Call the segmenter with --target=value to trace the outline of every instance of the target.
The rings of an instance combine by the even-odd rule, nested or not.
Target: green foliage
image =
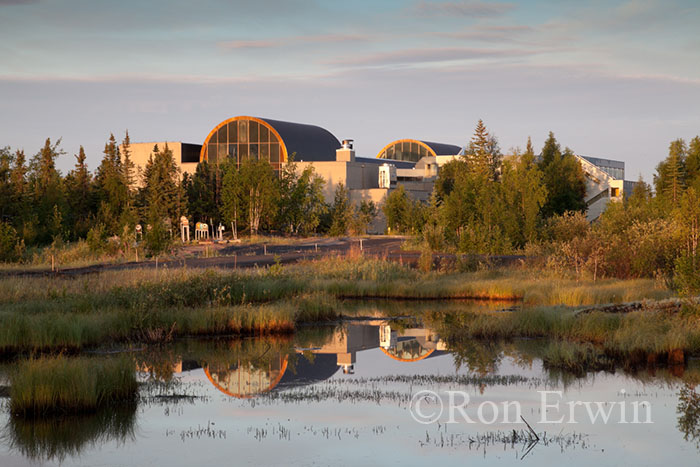
[[[155,217],[150,225],[150,230],[147,226],[145,237],[144,235],[144,245],[148,254],[156,257],[166,252],[172,247],[173,239],[164,221],[156,218]]]
[[[677,139],[670,143],[668,157],[657,166],[657,173],[654,180],[656,192],[663,197],[664,201],[672,206],[677,206],[683,191],[686,186],[686,157],[687,147],[684,139]]]
[[[26,417],[40,417],[53,413],[77,413],[95,411],[100,408],[123,402],[132,401],[136,398],[138,388],[132,361],[127,358],[98,359],[94,358],[68,358],[60,356],[26,360],[20,363],[11,377],[10,410],[15,415]]]
[[[118,147],[114,135],[110,134],[109,139],[105,145],[103,158],[95,176],[95,185],[98,204],[98,221],[105,225],[108,233],[112,235],[118,235],[121,231],[129,201],[129,193],[127,183],[125,179]]]
[[[223,169],[221,164],[210,165],[206,160],[197,165],[196,171],[191,177],[187,174],[184,174],[182,186],[187,198],[187,203],[189,214],[194,218],[195,222],[209,221],[213,224],[220,218],[219,208],[220,188],[223,184],[222,177],[222,171]],[[221,213],[225,218],[229,218],[224,207]],[[229,167],[230,163],[224,167]]]
[[[329,234],[332,236],[343,236],[347,234],[352,218],[353,213],[352,206],[349,199],[349,192],[343,183],[339,183],[336,188],[333,204],[330,211],[331,215],[331,224]]]
[[[182,187],[179,182],[180,177],[179,170],[175,162],[172,152],[166,144],[162,152],[156,145],[144,171],[144,186],[142,190],[146,204],[142,207],[142,216],[154,225],[167,219],[170,225],[177,225],[183,212],[185,199]],[[121,233],[121,229],[116,234]]]
[[[277,223],[283,231],[293,234],[309,235],[317,231],[323,217],[328,208],[324,200],[323,192],[326,181],[315,173],[313,166],[308,165],[299,173],[297,164],[292,154],[287,163],[282,166],[279,179],[280,189],[279,208],[277,214]]]
[[[15,262],[19,260],[21,256],[22,248],[20,240],[15,229],[9,224],[4,222],[0,222],[0,262]]]
[[[543,207],[543,214],[547,217],[571,211],[585,211],[586,207],[585,199],[586,191],[586,184],[583,169],[571,150],[567,149],[562,153],[553,133],[550,132],[543,148],[539,167],[543,174],[544,183],[548,194],[547,201]]]
[[[91,252],[100,253],[104,251],[107,246],[107,233],[104,224],[98,223],[89,230],[87,236],[87,243]]]

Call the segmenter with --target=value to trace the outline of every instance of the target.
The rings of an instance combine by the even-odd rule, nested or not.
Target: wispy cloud
[[[413,8],[416,13],[420,15],[448,15],[452,16],[456,15],[463,16],[483,17],[500,16],[514,9],[515,5],[511,3],[501,3],[477,1],[471,1],[467,0],[450,2],[430,2],[422,0],[415,4]]]
[[[298,36],[286,37],[268,40],[239,40],[219,42],[218,45],[225,49],[251,49],[274,48],[279,48],[292,45],[305,44],[323,44],[332,43],[359,42],[371,40],[370,36],[357,34],[322,34],[320,35]]]
[[[531,55],[537,53],[536,51],[515,49],[509,50],[498,50],[482,48],[433,48],[429,49],[407,49],[375,54],[337,59],[326,61],[325,64],[347,66],[369,66],[426,63],[432,62],[511,57]]]
[[[522,25],[505,25],[501,26],[477,26],[462,31],[448,32],[438,32],[434,34],[437,36],[458,39],[472,40],[484,42],[514,42],[526,35],[531,35],[535,31],[534,27]]]

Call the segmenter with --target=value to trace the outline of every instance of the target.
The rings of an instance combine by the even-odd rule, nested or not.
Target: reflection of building
[[[285,352],[271,351],[247,361],[236,360],[232,363],[218,356],[216,362],[203,363],[187,360],[175,363],[174,372],[178,373],[203,367],[206,376],[215,388],[229,396],[239,398],[249,398],[266,392],[311,384],[331,378],[341,368],[346,373],[353,373],[357,352],[378,348],[390,358],[403,362],[415,362],[443,354],[446,349],[444,342],[430,329],[418,328],[395,330],[384,321],[377,320],[359,324],[351,324],[338,331],[321,346],[310,349],[297,349],[296,355],[289,355]],[[147,367],[140,367],[139,371],[148,371]],[[314,354],[307,358],[307,352]]]
[[[288,363],[287,355],[276,354],[271,358],[268,364],[260,367],[254,366],[249,362],[239,363],[232,365],[207,365],[204,369],[206,376],[214,386],[222,392],[230,396],[240,398],[247,398],[270,390],[277,386],[285,373]]]

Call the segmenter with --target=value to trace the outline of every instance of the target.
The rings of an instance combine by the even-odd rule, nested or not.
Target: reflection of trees
[[[679,414],[678,423],[678,428],[684,435],[685,441],[693,441],[700,446],[700,396],[696,391],[695,386],[691,386],[689,383],[679,390],[679,402],[677,408],[677,413]]]
[[[134,433],[136,417],[136,403],[101,410],[94,414],[75,416],[60,416],[37,419],[29,419],[21,417],[11,416],[3,434],[3,441],[29,459],[40,462],[56,461],[62,463],[66,458],[79,455],[83,450],[112,441],[122,444],[134,439]]]
[[[460,341],[448,343],[448,347],[453,353],[456,369],[458,370],[463,366],[480,375],[485,375],[496,371],[503,355],[503,344],[499,342],[471,340],[460,340]]]

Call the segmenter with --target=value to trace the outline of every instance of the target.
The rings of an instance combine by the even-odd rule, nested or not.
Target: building
[[[136,185],[139,187],[143,185],[143,181],[141,175],[150,158],[156,145],[161,152],[166,147],[171,150],[177,165],[182,173],[194,174],[200,159],[201,146],[197,144],[184,143],[176,141],[161,141],[159,142],[153,142],[131,143],[130,146],[131,159],[137,168],[138,174],[136,178]],[[123,146],[120,146],[120,154],[123,154]]]
[[[356,157],[352,139],[340,141],[329,131],[319,126],[248,116],[237,116],[222,121],[211,130],[201,145],[171,141],[169,142],[131,143],[132,159],[139,169],[145,166],[156,143],[161,150],[168,144],[182,173],[194,174],[198,162],[218,163],[225,159],[234,159],[239,165],[246,160],[266,160],[276,172],[293,157],[300,171],[311,165],[317,174],[326,180],[324,195],[327,202],[332,202],[337,187],[342,184],[348,189],[350,198],[353,202],[368,201],[381,205],[390,191],[401,185],[413,199],[427,201],[431,195],[440,167],[464,154],[464,148],[456,145],[412,139],[401,139],[390,142],[373,158]],[[635,183],[624,181],[624,162],[576,155],[586,175],[586,199],[589,221],[597,220],[609,201],[621,201],[625,193],[630,193]],[[385,221],[380,217],[370,228],[371,232],[379,233],[385,230]]]
[[[584,172],[586,179],[586,193],[587,219],[591,222],[597,220],[606,208],[609,202],[621,202],[624,198],[625,194],[629,195],[634,186],[634,182],[624,181],[624,162],[583,156],[576,156]]]

